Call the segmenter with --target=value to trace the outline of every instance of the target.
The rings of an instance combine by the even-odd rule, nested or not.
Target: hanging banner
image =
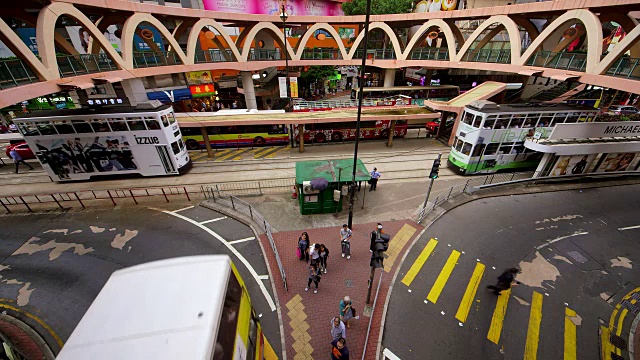
[[[91,53],[89,46],[92,37],[82,26],[67,26],[66,29],[73,46],[79,54],[86,54]],[[116,25],[110,25],[103,34],[115,50],[120,53],[121,51],[121,41],[117,34],[118,29]]]
[[[298,84],[297,77],[290,77],[290,81],[291,95],[292,98],[297,98],[298,96]]]
[[[155,27],[146,25],[139,25],[140,33],[142,37],[155,43],[161,51],[165,51],[164,45],[162,41],[162,37],[159,31]],[[134,36],[134,44],[137,51],[150,51],[152,50],[150,46],[136,33]]]
[[[286,77],[278,77],[279,85],[280,98],[287,98],[287,90]]]

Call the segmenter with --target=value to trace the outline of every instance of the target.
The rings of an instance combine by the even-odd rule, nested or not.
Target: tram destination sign
[[[604,122],[582,123],[560,124],[556,125],[549,139],[573,139],[596,138],[619,137],[631,137],[640,136],[640,121],[624,121],[620,122]]]

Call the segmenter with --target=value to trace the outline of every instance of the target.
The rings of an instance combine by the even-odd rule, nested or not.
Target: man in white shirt
[[[335,340],[341,338],[346,338],[346,329],[344,324],[340,319],[339,317],[335,317],[332,319],[332,323],[331,330],[332,340]]]
[[[341,240],[342,252],[342,257],[347,257],[345,258],[350,259],[350,241],[352,237],[352,230],[348,228],[348,224],[343,224],[343,226],[341,230],[340,231]]]

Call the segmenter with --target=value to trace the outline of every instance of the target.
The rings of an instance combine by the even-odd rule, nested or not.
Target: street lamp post
[[[285,11],[285,7],[284,3],[281,7],[281,12],[280,17],[283,22],[283,46],[281,50],[283,51],[285,58],[285,65],[286,71],[285,84],[287,91],[287,101],[290,112],[291,110],[291,103],[289,75],[288,57],[288,53],[286,45],[287,44],[286,27],[286,20],[289,18]],[[293,127],[294,126],[290,125],[290,136],[291,146],[294,147],[294,140]],[[300,135],[302,139],[302,134],[300,134]]]
[[[362,109],[364,80],[366,63],[368,39],[368,35],[371,7],[371,0],[367,0],[366,7],[366,12],[364,28],[364,41],[360,76],[358,104],[356,128],[356,135],[354,149],[354,153],[352,177],[352,182],[350,188],[349,215],[348,216],[348,227],[352,229],[355,188],[356,181],[357,159],[359,141],[360,135],[361,115]]]

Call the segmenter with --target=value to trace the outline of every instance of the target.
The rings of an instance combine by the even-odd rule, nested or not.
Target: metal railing
[[[569,70],[580,71],[584,72],[586,67],[587,59],[587,54],[583,53],[561,52],[538,51],[525,63],[529,66],[534,66],[551,68]]]
[[[640,59],[634,58],[622,57],[612,64],[612,66],[607,70],[605,74],[610,76],[621,77],[636,79],[640,79],[640,69],[637,65],[640,63]]]
[[[234,211],[247,217],[260,229],[262,229],[267,237],[275,258],[282,278],[285,291],[288,291],[286,276],[285,271],[274,241],[272,233],[274,229],[261,213],[249,204],[234,196],[226,192],[223,192],[217,184],[213,186],[202,186],[202,192],[204,195],[205,200],[210,200],[217,204],[230,208]]]
[[[142,52],[133,52],[133,62],[135,68],[144,68],[160,66],[174,65],[178,65],[183,64],[181,60],[174,51],[163,51],[159,52],[147,51]]]
[[[67,77],[85,74],[96,73],[106,71],[118,70],[118,68],[115,62],[106,54],[80,54],[78,55],[73,55],[57,56],[58,69],[61,77]]]
[[[312,101],[297,98],[293,100],[294,107],[296,106],[300,109],[327,109],[353,107],[358,107],[358,100],[334,100]],[[388,106],[395,106],[397,97],[389,97],[385,98],[368,98],[363,100],[363,107]]]
[[[444,48],[417,48],[410,53],[409,60],[449,60],[449,54],[448,49]]]
[[[10,59],[8,60],[0,60],[0,90],[3,89],[14,87],[30,83],[38,82],[39,80],[28,66],[27,67],[21,59]]]
[[[48,210],[52,208],[58,208],[62,210],[70,207],[79,206],[84,209],[90,204],[101,203],[110,203],[115,206],[124,199],[128,199],[126,204],[131,204],[131,200],[136,206],[142,198],[164,198],[165,202],[170,202],[170,196],[176,196],[185,197],[188,201],[192,200],[186,187],[153,187],[151,188],[134,188],[103,190],[92,190],[54,193],[47,194],[4,196],[0,197],[0,205],[2,205],[7,213],[11,213],[11,210],[17,208],[25,208],[29,212],[33,212],[35,207],[39,210]]]
[[[197,50],[194,55],[194,63],[200,63],[223,62],[229,62],[236,61],[235,56],[231,50],[210,49],[205,51]]]
[[[503,49],[499,50],[493,49],[484,49],[474,50],[470,49],[461,60],[469,62],[475,62],[498,63],[509,64],[511,61],[511,49]]]
[[[248,60],[263,61],[276,60],[285,59],[280,49],[250,49]]]
[[[301,56],[301,60],[312,60],[339,59],[343,59],[342,54],[339,49],[312,48],[305,48]]]
[[[367,59],[396,59],[395,49],[367,49]],[[355,59],[361,59],[363,54],[363,49],[358,49],[355,55]]]

